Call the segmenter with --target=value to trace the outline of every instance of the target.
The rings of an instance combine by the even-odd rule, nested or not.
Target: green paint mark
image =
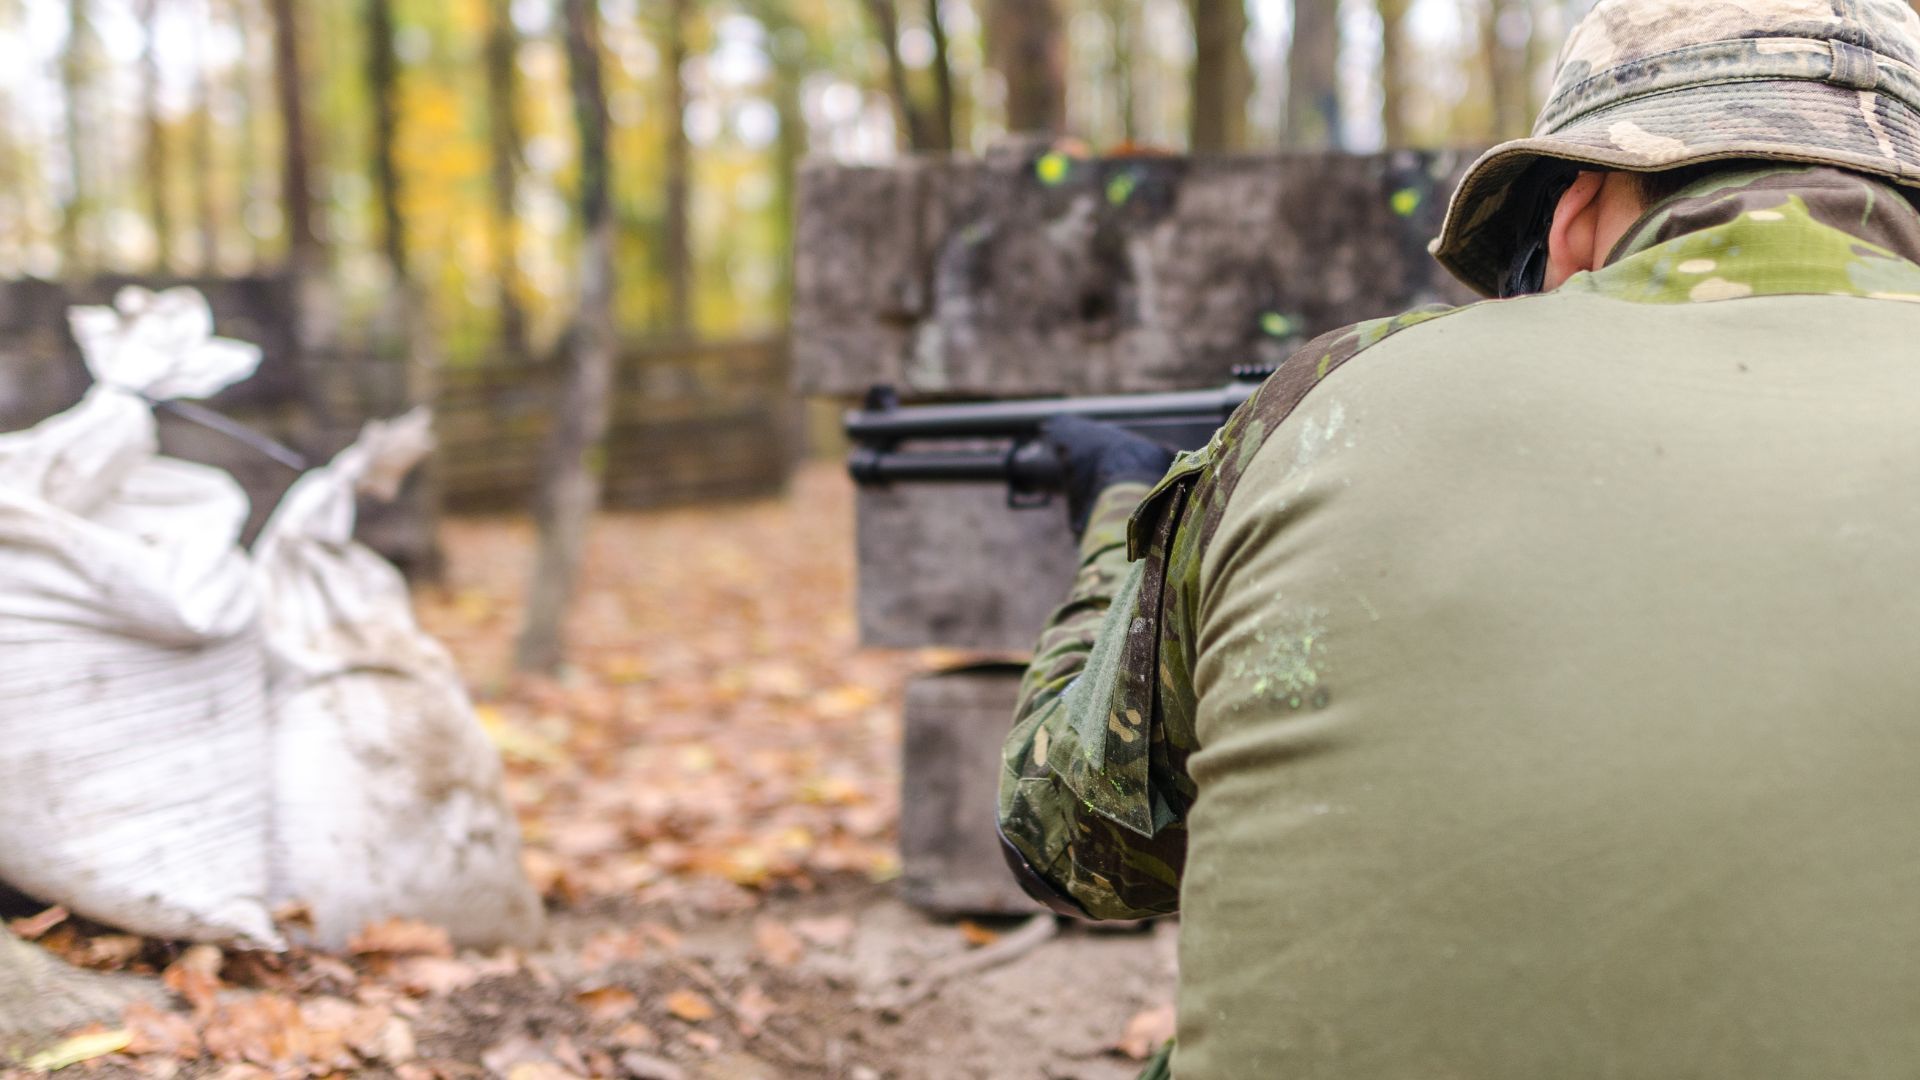
[[[1403,218],[1412,216],[1421,206],[1423,199],[1422,193],[1418,189],[1412,188],[1403,188],[1393,193],[1390,199],[1390,204],[1394,212]]]
[[[1035,168],[1036,174],[1042,183],[1048,186],[1058,186],[1068,179],[1072,170],[1072,159],[1067,155],[1059,151],[1052,151],[1041,157],[1036,163]]]
[[[1286,315],[1276,312],[1267,312],[1261,316],[1260,324],[1262,331],[1270,337],[1279,338],[1285,338],[1293,335],[1296,330],[1294,321]]]
[[[1332,353],[1323,356],[1317,365],[1316,374],[1316,380],[1321,380],[1325,378],[1330,368],[1332,357]]]
[[[1116,207],[1126,205],[1137,188],[1137,179],[1132,173],[1121,173],[1110,178],[1106,186],[1106,196],[1109,203]]]

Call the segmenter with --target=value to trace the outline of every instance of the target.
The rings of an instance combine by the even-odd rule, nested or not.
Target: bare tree
[[[63,270],[70,277],[92,264],[97,254],[90,221],[94,196],[90,147],[93,132],[92,83],[99,51],[88,0],[68,0],[68,34],[61,66],[64,95],[65,133],[69,172],[67,195],[61,209],[59,236]]]
[[[1119,129],[1122,140],[1129,145],[1136,144],[1140,138],[1139,110],[1135,68],[1138,4],[1133,0],[1102,0],[1100,13],[1107,26],[1110,47],[1108,51],[1109,65],[1106,77],[1115,89]]]
[[[1295,0],[1293,34],[1289,55],[1288,92],[1285,144],[1297,148],[1339,148],[1344,145],[1338,84],[1339,24],[1339,0]]]
[[[1251,91],[1252,73],[1244,46],[1248,24],[1245,0],[1188,0],[1195,42],[1195,53],[1191,76],[1190,147],[1195,152],[1219,152],[1243,148],[1246,144],[1247,98]]]
[[[1412,61],[1407,33],[1406,18],[1411,5],[1410,0],[1376,0],[1382,27],[1382,49],[1381,72],[1383,105],[1382,110],[1384,142],[1389,149],[1407,147],[1411,141],[1408,111],[1414,92]]]
[[[195,36],[197,69],[190,149],[196,225],[198,272],[211,277],[219,266],[219,211],[217,205],[218,167],[214,136],[214,100],[216,80],[209,53],[209,26],[215,14],[212,3],[202,0]],[[236,7],[230,20],[241,42],[240,68],[244,73],[251,61],[253,37],[246,13]],[[250,106],[247,125],[251,127]]]
[[[933,47],[931,65],[935,99],[933,114],[928,134],[930,149],[950,150],[956,147],[956,115],[950,47],[941,6],[941,0],[927,0],[925,12]]]
[[[665,218],[662,231],[662,266],[668,287],[667,330],[675,337],[689,337],[693,332],[694,271],[691,238],[691,147],[684,125],[687,102],[686,65],[689,51],[688,39],[693,11],[691,0],[668,0],[665,31],[665,71],[667,114],[665,156]]]
[[[990,0],[987,10],[986,46],[989,64],[1001,74],[1006,86],[1006,113],[1008,129],[1018,132],[1059,132],[1065,125],[1065,53],[1060,18],[1052,0]]]
[[[1531,116],[1531,83],[1528,47],[1532,29],[1532,14],[1529,0],[1483,0],[1480,13],[1483,60],[1489,79],[1493,129],[1490,133],[1496,140],[1524,135],[1529,128]]]
[[[157,271],[164,274],[172,267],[172,219],[170,211],[170,179],[168,147],[165,128],[160,112],[160,63],[158,53],[158,32],[159,0],[140,0],[139,13],[144,35],[141,69],[145,147],[145,175],[143,182],[148,198],[149,217],[155,236],[154,264]]]
[[[595,458],[604,441],[609,418],[617,346],[613,310],[615,285],[614,236],[608,149],[610,126],[601,68],[598,0],[562,0],[571,87],[580,145],[579,213],[581,225],[579,308],[566,351],[563,381],[546,460],[537,517],[539,541],[526,618],[517,646],[516,666],[525,671],[553,672],[564,658],[563,622],[577,584],[588,528],[601,496],[602,476]]]
[[[517,230],[519,188],[523,140],[518,111],[518,73],[519,37],[511,15],[512,0],[488,0],[489,20],[484,60],[488,93],[490,168],[494,215],[492,225],[500,343],[512,359],[523,359],[530,355],[529,331],[522,296]]]
[[[314,222],[310,172],[311,166],[304,97],[304,77],[301,52],[302,31],[297,0],[268,0],[274,27],[276,97],[282,126],[282,201],[288,241],[288,264],[295,274],[303,278],[318,274],[324,259],[322,244]]]

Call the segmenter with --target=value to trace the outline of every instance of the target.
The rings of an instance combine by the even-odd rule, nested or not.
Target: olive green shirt
[[[1415,315],[1334,334],[1297,354],[1205,451],[1184,457],[1131,517],[1125,566],[1111,536],[1089,547],[1089,574],[1046,638],[1008,748],[1000,824],[1030,863],[1095,916],[1182,910],[1179,1080],[1237,1077],[1909,1077],[1920,1071],[1920,663],[1920,446],[1920,216],[1892,189],[1831,170],[1777,169],[1705,183],[1651,213],[1606,267],[1546,296]]]

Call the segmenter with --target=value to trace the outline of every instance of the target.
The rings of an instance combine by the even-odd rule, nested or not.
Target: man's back
[[[1678,305],[1630,303],[1574,288],[1536,299],[1475,307],[1399,333],[1329,374],[1262,445],[1239,480],[1202,562],[1195,675],[1198,749],[1187,762],[1197,786],[1183,887],[1181,1077],[1909,1077],[1920,1045],[1920,589],[1920,304],[1787,294]]]

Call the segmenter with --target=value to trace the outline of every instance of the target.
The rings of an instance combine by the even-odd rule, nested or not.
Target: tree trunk
[[[1246,147],[1247,101],[1253,79],[1244,44],[1248,26],[1245,0],[1190,0],[1189,6],[1195,41],[1195,56],[1191,76],[1190,149],[1197,153],[1231,151]]]
[[[218,183],[218,165],[215,151],[213,105],[215,82],[208,45],[209,29],[214,13],[211,3],[202,3],[201,24],[195,28],[196,69],[195,104],[190,148],[196,222],[198,273],[211,278],[219,268],[219,218],[215,190]],[[235,11],[232,25],[239,37],[242,49],[238,68],[245,73],[252,59],[252,38],[244,11]],[[250,129],[251,107],[243,115]],[[251,94],[242,94],[242,100],[250,99]]]
[[[1339,0],[1294,0],[1295,16],[1289,56],[1288,99],[1285,144],[1292,148],[1339,149],[1344,147],[1337,68],[1340,43],[1339,20]]]
[[[1140,139],[1139,110],[1135,70],[1137,5],[1134,0],[1102,0],[1101,15],[1107,25],[1110,42],[1108,80],[1112,84],[1116,98],[1116,110],[1121,139],[1129,147],[1137,145]]]
[[[92,136],[93,105],[91,91],[97,42],[94,35],[88,0],[68,0],[68,36],[61,65],[65,110],[65,130],[69,172],[67,198],[62,206],[59,236],[63,275],[73,279],[84,268],[91,268],[96,255],[91,234],[92,188],[90,142]]]
[[[403,180],[398,165],[400,68],[394,45],[396,27],[392,0],[367,0],[365,10],[367,33],[367,86],[373,114],[372,168],[379,211],[378,239],[393,282],[385,297],[385,322],[393,334],[396,354],[404,368],[404,403],[384,400],[370,388],[363,390],[367,403],[386,411],[399,411],[401,407],[430,406],[437,400],[441,364],[439,343],[427,301],[415,279],[405,221]],[[430,456],[417,470],[406,492],[409,500],[432,537],[441,502],[441,474],[436,460]],[[430,541],[420,569],[430,577],[440,572],[439,544]]]
[[[170,215],[168,152],[165,129],[159,112],[160,82],[157,31],[159,0],[141,0],[139,13],[144,33],[144,43],[141,68],[142,80],[142,106],[145,134],[145,175],[143,182],[148,198],[149,217],[155,236],[154,266],[157,273],[163,276],[169,272],[172,262],[172,220]]]
[[[667,111],[665,158],[665,218],[662,231],[662,262],[668,288],[667,331],[674,337],[691,337],[694,329],[694,279],[691,237],[691,146],[685,130],[684,119],[687,103],[687,85],[684,71],[688,57],[688,38],[693,10],[691,0],[670,0],[667,13],[665,70]],[[597,65],[592,72],[596,87],[600,77]],[[597,41],[597,21],[593,29]]]
[[[1531,26],[1531,10],[1528,0],[1485,0],[1481,7],[1481,39],[1491,95],[1492,138],[1502,140],[1525,135],[1530,127],[1531,100],[1528,48]]]
[[[582,229],[579,308],[566,352],[564,381],[555,412],[538,513],[539,542],[526,619],[518,643],[516,661],[522,671],[554,672],[564,659],[564,620],[576,586],[589,525],[600,500],[602,479],[599,457],[609,420],[617,347],[613,310],[615,286],[614,243],[608,150],[610,124],[601,73],[598,0],[563,0],[571,85],[580,145],[580,213]],[[676,17],[684,12],[686,0],[676,0]]]
[[[986,41],[989,64],[1002,75],[1006,88],[1006,120],[1009,131],[1053,133],[1063,130],[1065,122],[1065,52],[1059,16],[1051,0],[990,0],[987,11]]]
[[[499,345],[512,360],[519,361],[530,356],[530,342],[520,274],[517,230],[519,180],[523,139],[518,117],[518,74],[519,38],[511,16],[512,0],[489,0],[489,25],[484,53],[488,92],[490,167],[494,214],[493,227]]]
[[[17,939],[0,924],[0,1063],[4,1063],[10,1053],[27,1050],[68,1030],[92,1023],[117,1024],[124,1009],[137,1000],[158,1001],[158,985],[130,978],[109,976],[69,967],[37,947]]]
[[[1413,59],[1407,33],[1406,18],[1411,4],[1410,0],[1376,0],[1382,27],[1382,113],[1384,141],[1387,150],[1408,147],[1412,140],[1408,110],[1416,94],[1412,68]]]
[[[886,63],[889,92],[894,103],[900,131],[908,148],[915,151],[925,148],[927,141],[927,125],[915,101],[899,49],[899,30],[896,9],[892,0],[866,0],[866,7]]]
[[[933,44],[933,54],[931,64],[935,95],[934,111],[928,134],[931,149],[945,151],[956,148],[955,103],[950,47],[941,7],[941,0],[926,0],[926,16]]]
[[[306,120],[301,49],[301,30],[297,0],[268,0],[274,28],[276,94],[283,134],[282,201],[286,224],[289,266],[298,278],[309,278],[320,270],[323,258],[321,241],[314,224],[310,169],[310,149]]]

